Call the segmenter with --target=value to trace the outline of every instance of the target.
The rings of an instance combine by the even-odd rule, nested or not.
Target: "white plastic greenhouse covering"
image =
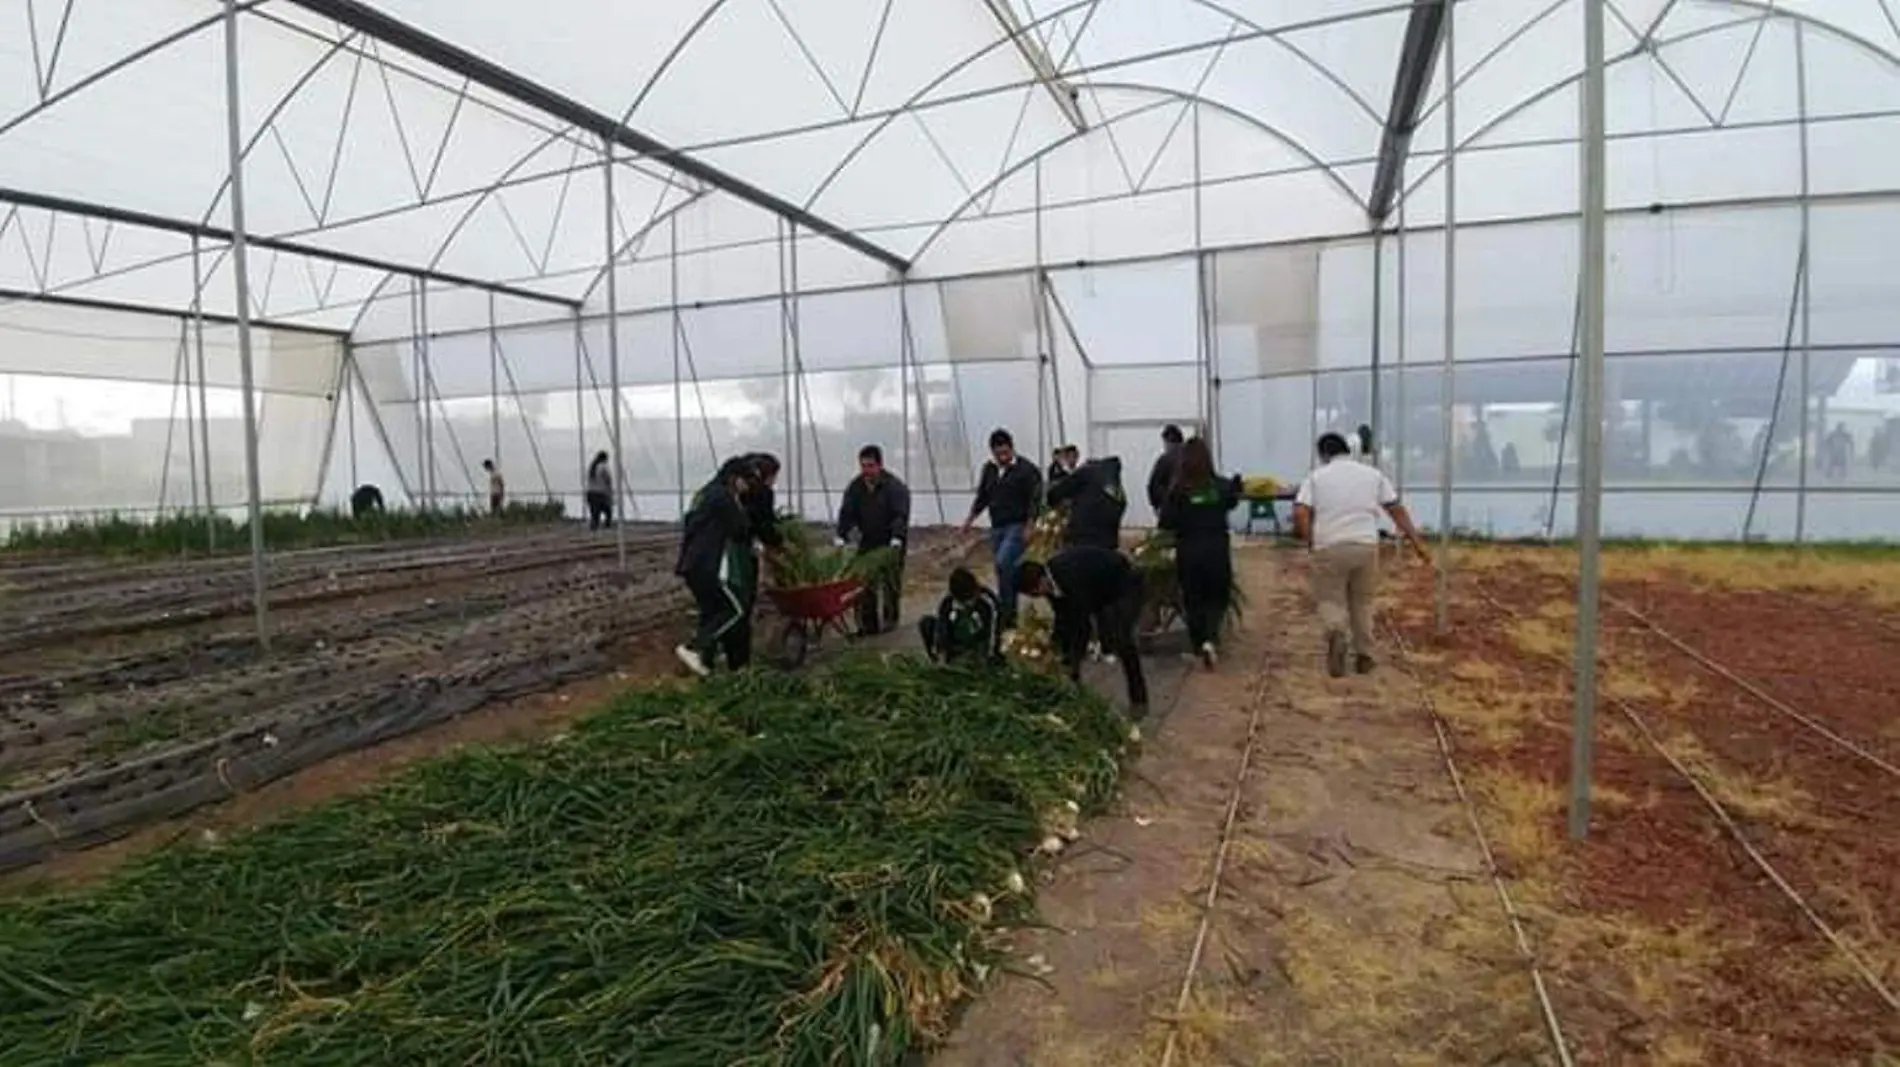
[[[245,218],[231,212],[225,4],[214,0],[0,0],[0,516],[238,506],[246,496],[231,231],[248,235],[262,499],[272,507],[338,503],[365,481],[399,501],[474,499],[483,458],[498,457],[516,497],[577,499],[586,458],[609,445],[617,406],[629,504],[640,517],[671,517],[720,456],[757,448],[788,456],[787,496],[815,516],[833,505],[863,443],[879,442],[916,493],[921,520],[960,519],[989,430],[1003,426],[1038,460],[1062,442],[1122,456],[1138,482],[1168,421],[1205,429],[1225,468],[1297,478],[1319,431],[1377,425],[1383,462],[1419,497],[1454,474],[1454,523],[1499,534],[1565,533],[1574,519],[1583,0],[1459,0],[1308,0],[236,0],[236,95]],[[1824,539],[1888,536],[1900,518],[1900,4],[1892,0],[1607,0],[1608,311],[1605,529],[1620,534]],[[1455,462],[1442,447],[1447,141],[1456,149]]]

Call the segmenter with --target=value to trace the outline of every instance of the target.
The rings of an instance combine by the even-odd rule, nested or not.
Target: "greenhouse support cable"
[[[1545,530],[1545,540],[1553,540],[1561,481],[1563,475],[1565,450],[1570,430],[1570,418],[1573,407],[1577,365],[1580,354],[1579,345],[1582,311],[1582,295],[1580,289],[1576,296],[1566,373],[1566,381],[1557,446],[1557,455],[1551,484]]]
[[[1748,858],[1782,893],[1814,929],[1839,950],[1863,980],[1888,1007],[1900,1014],[1900,1001],[1856,950],[1832,928],[1754,845],[1703,781],[1660,742],[1630,702],[1609,694],[1607,698],[1657,753],[1686,781],[1714,815],[1722,827]],[[1521,619],[1522,615],[1480,589],[1479,596],[1500,612],[1512,618]]]
[[[1773,401],[1756,460],[1757,468],[1742,532],[1742,541],[1747,542],[1750,538],[1759,501],[1764,488],[1770,457],[1774,450],[1785,393],[1801,294],[1807,283],[1807,250],[1805,243],[1798,249],[1794,287],[1787,316],[1782,349],[1782,358]],[[1804,473],[1806,467],[1805,442],[1800,449],[1799,465]],[[1805,409],[1806,399],[1804,395],[1800,400]],[[1802,495],[1802,490],[1797,489],[1797,496]]]
[[[1160,1061],[1160,1067],[1173,1067],[1180,1036],[1180,1019],[1186,1012],[1218,902],[1221,883],[1245,786],[1258,743],[1261,714],[1269,684],[1275,678],[1268,669],[1272,655],[1270,647],[1259,659],[1253,692],[1249,699],[1250,710],[1246,737],[1219,833],[1209,885],[1202,904],[1200,919],[1174,1006],[1174,1020],[1170,1026]]]
[[[1678,638],[1631,605],[1615,597],[1606,595],[1605,599],[1676,649],[1779,713],[1807,727],[1848,753],[1896,777],[1900,777],[1900,767],[1841,735],[1823,723],[1789,705]]]
[[[1457,765],[1447,728],[1432,699],[1429,687],[1408,667],[1405,672],[1417,689],[1432,726],[1445,769],[1474,834],[1497,896],[1510,924],[1518,952],[1527,965],[1545,1029],[1562,1067],[1574,1067],[1574,1061],[1568,1048],[1543,974],[1526,932],[1522,916],[1511,893]],[[1402,634],[1388,625],[1387,629],[1404,665],[1408,662],[1411,651]]]

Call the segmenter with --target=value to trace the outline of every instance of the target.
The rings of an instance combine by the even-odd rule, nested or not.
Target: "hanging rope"
[[[1807,278],[1807,247],[1804,241],[1797,254],[1796,272],[1784,334],[1781,363],[1773,402],[1756,461],[1756,472],[1741,537],[1744,542],[1750,539],[1759,501],[1763,490],[1770,456],[1774,449],[1785,392],[1797,321],[1797,315]],[[1804,405],[1808,402],[1804,395],[1799,401]]]
[[[1564,467],[1564,455],[1570,427],[1570,418],[1573,407],[1575,383],[1580,353],[1579,347],[1582,306],[1581,295],[1579,291],[1574,305],[1566,383],[1557,446],[1557,456],[1549,494],[1544,535],[1546,541],[1553,540],[1559,493]]]

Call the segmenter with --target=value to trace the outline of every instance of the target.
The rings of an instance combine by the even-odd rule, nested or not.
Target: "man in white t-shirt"
[[[1350,652],[1357,674],[1373,670],[1371,613],[1377,578],[1381,514],[1389,515],[1416,554],[1429,565],[1430,556],[1390,480],[1378,469],[1351,456],[1349,444],[1341,434],[1328,433],[1320,437],[1316,447],[1322,463],[1300,485],[1295,500],[1294,519],[1296,535],[1311,547],[1313,592],[1326,633],[1328,673],[1335,677],[1344,676]]]

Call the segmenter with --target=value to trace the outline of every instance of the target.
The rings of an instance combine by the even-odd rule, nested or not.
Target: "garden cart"
[[[853,576],[816,584],[766,589],[767,594],[783,621],[774,648],[775,657],[785,666],[795,669],[803,664],[812,647],[820,644],[825,631],[834,629],[841,635],[849,637],[846,621],[865,588],[862,580]]]

